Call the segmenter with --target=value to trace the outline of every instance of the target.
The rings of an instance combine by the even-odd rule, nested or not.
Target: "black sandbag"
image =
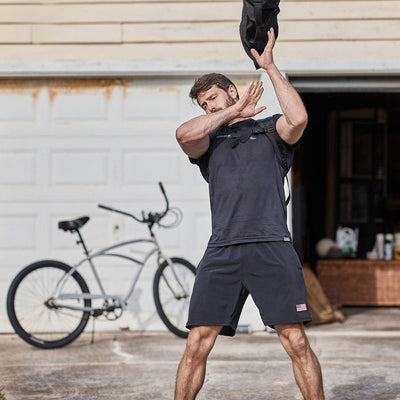
[[[260,54],[263,52],[268,40],[267,32],[272,26],[275,33],[275,38],[278,38],[278,25],[277,16],[280,11],[279,6],[280,0],[243,0],[243,4],[242,17],[240,25],[240,34],[242,43],[245,50],[248,55],[253,61],[256,69],[260,69],[260,67],[249,50],[253,48]]]

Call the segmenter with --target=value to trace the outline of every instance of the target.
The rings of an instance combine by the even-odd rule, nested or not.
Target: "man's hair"
[[[237,89],[234,83],[228,78],[224,75],[219,73],[210,73],[202,76],[196,79],[194,84],[190,91],[189,97],[193,100],[197,100],[199,93],[204,92],[210,89],[214,85],[222,89],[227,93],[229,88],[232,84],[237,91]],[[237,95],[237,99],[239,99],[239,95]]]

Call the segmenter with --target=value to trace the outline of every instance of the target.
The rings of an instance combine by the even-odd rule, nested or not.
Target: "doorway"
[[[340,225],[359,229],[359,240],[357,258],[365,258],[367,252],[374,247],[376,233],[400,233],[400,93],[354,92],[307,92],[300,93],[309,114],[309,122],[297,150],[292,170],[293,184],[293,238],[295,247],[302,261],[307,262],[314,266],[317,258],[315,250],[316,243],[323,238],[330,238],[335,240],[336,230]]]

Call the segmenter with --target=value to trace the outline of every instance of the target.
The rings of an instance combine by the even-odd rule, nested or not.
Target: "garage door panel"
[[[0,226],[2,227],[0,230],[0,249],[11,250],[33,250],[37,245],[36,234],[37,216],[32,214],[10,215],[4,215],[0,215]]]
[[[10,185],[13,186],[32,186],[35,184],[37,155],[36,151],[19,151],[15,149],[0,153],[0,186]]]
[[[0,124],[7,122],[11,122],[15,123],[24,124],[35,121],[35,100],[33,96],[29,94],[0,94]]]
[[[110,178],[109,174],[110,168],[110,155],[108,151],[102,150],[81,151],[69,149],[63,151],[52,151],[50,155],[50,187],[86,185],[93,186],[106,186],[110,184]]]
[[[85,121],[89,123],[92,122],[106,121],[108,118],[107,108],[108,103],[107,98],[105,98],[103,94],[99,93],[100,94],[59,94],[55,96],[52,105],[51,120],[58,122],[68,122],[72,123],[78,121],[81,123]]]
[[[136,184],[149,184],[154,185],[155,182],[161,181],[167,184],[169,183],[178,184],[180,181],[179,159],[177,154],[170,152],[152,151],[152,149],[142,149],[140,152],[136,150],[131,150],[125,151],[123,157],[124,161],[123,172],[124,170],[123,184],[126,189]]]
[[[6,200],[12,197],[16,200],[37,201],[49,200],[53,201],[63,198],[75,200],[93,199],[94,194],[99,197],[114,198],[120,196],[139,198],[157,195],[157,181],[163,181],[171,193],[186,199],[193,198],[207,198],[207,185],[199,173],[197,166],[190,164],[186,155],[179,149],[175,139],[170,137],[166,140],[146,137],[132,140],[121,138],[111,140],[96,139],[78,141],[73,138],[61,141],[54,138],[43,140],[29,139],[20,144],[25,148],[18,151],[14,149],[0,153],[0,185],[3,189],[0,193],[0,199]],[[12,141],[3,142],[5,147],[11,146]],[[35,145],[42,144],[41,149],[34,150]]]
[[[139,120],[131,121],[127,121],[124,125],[113,127],[113,135],[117,137],[120,136],[127,136],[132,139],[140,140],[150,138],[171,138],[175,139],[176,121],[163,121],[151,120],[147,121]]]
[[[162,124],[159,129],[153,129],[152,126],[132,126],[130,129],[130,137],[115,137],[115,140],[125,141],[123,142],[131,148],[140,149],[149,149],[153,151],[170,151],[179,152],[179,147],[175,137],[175,131],[172,124],[168,125]]]
[[[137,120],[146,120],[155,121],[172,120],[176,121],[179,111],[179,92],[173,89],[165,88],[158,90],[154,90],[154,88],[143,88],[137,89],[131,88],[126,94],[126,98],[124,102],[123,114],[123,118],[128,121]]]
[[[124,120],[113,121],[111,118],[103,121],[97,121],[77,120],[73,120],[53,121],[51,124],[33,129],[29,128],[30,134],[59,138],[59,137],[70,138],[81,138],[82,136],[93,138],[117,138],[133,140],[140,140],[150,138],[160,138],[171,137],[175,142],[175,133],[177,126],[177,122],[172,120]],[[9,127],[8,136],[23,135],[27,134],[15,129],[15,127]],[[4,131],[4,135],[8,134]]]

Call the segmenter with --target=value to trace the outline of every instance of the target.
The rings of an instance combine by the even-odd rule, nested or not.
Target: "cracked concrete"
[[[0,386],[5,386],[6,400],[105,400],[115,399],[122,400],[173,399],[175,373],[186,342],[166,332],[155,332],[143,333],[124,331],[95,333],[95,344],[90,344],[91,334],[86,332],[75,342],[64,348],[52,350],[41,350],[30,346],[15,335],[0,335],[1,356],[0,377]],[[307,332],[312,346],[322,365],[327,400],[400,400],[400,307],[386,308],[347,308],[343,311],[349,316],[344,324],[336,323],[308,327]],[[205,384],[197,400],[290,400],[298,400],[302,398],[295,384],[290,361],[280,344],[276,334],[264,332],[247,335],[238,335],[234,338],[219,338],[209,359]]]

